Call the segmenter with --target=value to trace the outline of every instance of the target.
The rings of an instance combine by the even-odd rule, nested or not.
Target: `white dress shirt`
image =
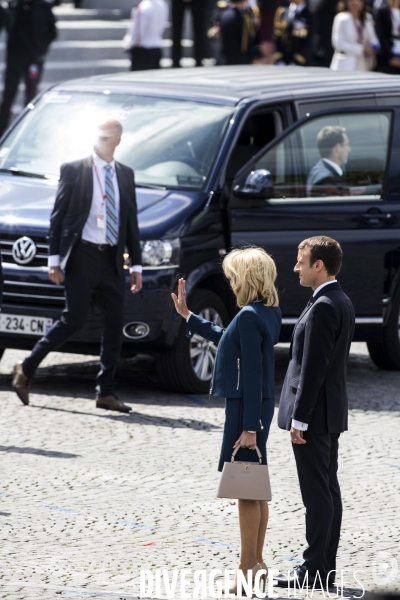
[[[292,427],[295,429],[302,431],[306,431],[308,428],[308,424],[292,419]],[[313,294],[313,297],[315,297],[321,289],[322,289],[326,286],[336,282],[337,281],[335,278],[334,280],[327,282],[324,283],[317,287]]]
[[[93,183],[93,192],[92,201],[88,218],[82,231],[82,240],[101,245],[107,244],[106,235],[106,203],[104,199],[106,180],[106,168],[108,164],[112,166],[111,174],[114,186],[115,196],[115,201],[118,220],[119,216],[120,200],[120,195],[114,159],[111,163],[108,163],[102,159],[95,153],[93,153],[93,163],[92,167]],[[48,260],[48,267],[60,267],[60,255],[51,255]],[[130,272],[142,272],[142,265],[135,265],[130,268]],[[98,227],[98,215],[103,215],[103,227]]]
[[[137,6],[133,8],[131,15],[132,21],[130,48],[137,47],[150,48],[162,48],[164,44],[163,35],[168,20],[169,12],[168,6],[165,0],[142,0]]]

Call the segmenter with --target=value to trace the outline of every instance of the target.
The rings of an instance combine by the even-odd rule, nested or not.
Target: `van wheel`
[[[378,342],[371,342],[367,344],[370,356],[375,365],[382,369],[389,370],[400,370],[400,287],[398,287],[394,295],[391,312],[382,334],[382,341]]]
[[[171,391],[183,393],[195,393],[199,394],[208,393],[217,349],[217,345],[204,339],[196,334],[191,338],[186,337],[186,324],[183,319],[175,345],[171,350],[161,353],[157,360],[157,372],[162,386]],[[213,292],[206,290],[197,290],[190,296],[189,303],[190,309],[196,314],[222,327],[227,326],[229,322],[228,312],[221,298]]]

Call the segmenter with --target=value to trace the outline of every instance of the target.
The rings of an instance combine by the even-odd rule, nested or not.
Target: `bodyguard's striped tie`
[[[112,168],[111,164],[105,165],[106,175],[105,183],[106,203],[106,242],[111,245],[116,245],[118,240],[118,219],[115,196],[115,190],[112,178]]]

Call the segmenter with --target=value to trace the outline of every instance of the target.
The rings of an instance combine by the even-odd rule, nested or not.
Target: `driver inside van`
[[[340,126],[326,126],[319,131],[317,138],[317,145],[321,158],[312,168],[308,176],[307,183],[307,197],[314,196],[341,195],[347,195],[349,191],[345,184],[342,166],[346,164],[348,160],[348,156],[351,150],[345,128]]]

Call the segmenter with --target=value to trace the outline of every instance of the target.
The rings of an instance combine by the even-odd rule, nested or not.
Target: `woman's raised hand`
[[[185,288],[186,282],[182,277],[178,282],[178,296],[172,292],[171,296],[174,302],[176,310],[183,318],[187,319],[190,313],[187,307],[186,300],[186,292]]]

